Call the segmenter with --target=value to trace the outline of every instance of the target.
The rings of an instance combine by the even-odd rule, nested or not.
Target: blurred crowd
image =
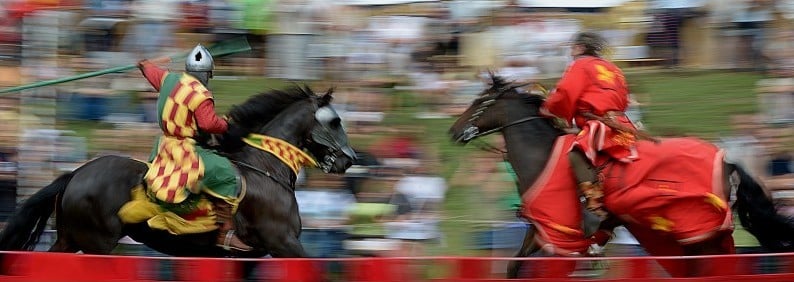
[[[231,80],[238,76],[260,76],[337,86],[336,102],[352,138],[380,137],[359,153],[365,157],[344,177],[309,171],[303,174],[296,194],[306,227],[302,239],[314,256],[410,256],[428,254],[427,244],[445,245],[439,224],[456,216],[442,214],[446,193],[450,186],[467,188],[468,202],[489,203],[476,218],[465,218],[480,225],[472,249],[494,251],[493,255],[508,255],[516,248],[527,226],[512,216],[518,201],[510,169],[497,154],[484,154],[461,166],[448,181],[442,176],[439,153],[428,150],[415,129],[381,124],[385,114],[401,110],[409,102],[396,100],[391,90],[417,92],[416,117],[429,119],[455,115],[486,85],[477,74],[489,69],[516,81],[534,81],[558,77],[570,60],[566,46],[575,33],[590,29],[604,34],[612,44],[608,57],[624,67],[727,68],[759,72],[767,79],[758,83],[766,104],[775,106],[768,115],[738,118],[736,134],[721,141],[744,161],[757,161],[745,145],[768,142],[772,145],[758,149],[774,153],[767,163],[755,165],[762,175],[787,175],[793,172],[790,149],[769,138],[790,135],[794,116],[794,0],[585,1],[574,6],[562,6],[554,1],[477,1],[174,0],[0,0],[0,86],[7,87],[133,63],[140,59],[183,53],[197,43],[209,44],[244,35],[252,46],[252,51],[216,60],[217,75]],[[97,154],[120,153],[136,157],[147,156],[157,130],[153,122],[155,95],[134,72],[108,75],[0,97],[0,121],[16,119],[24,122],[0,122],[0,176],[17,190],[10,192],[0,183],[0,214],[7,213],[14,204],[53,179],[57,172],[67,170]],[[104,121],[109,126],[97,128],[105,139],[94,141],[92,146],[78,133],[53,129],[55,116],[75,120]],[[129,146],[118,148],[117,138],[125,138]],[[765,124],[789,124],[768,129]]]

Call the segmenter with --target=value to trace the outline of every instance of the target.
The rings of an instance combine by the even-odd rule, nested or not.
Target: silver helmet
[[[200,44],[198,44],[189,54],[186,60],[186,65],[185,69],[189,72],[209,72],[213,70],[214,66],[214,62],[212,57],[209,51],[205,47]]]

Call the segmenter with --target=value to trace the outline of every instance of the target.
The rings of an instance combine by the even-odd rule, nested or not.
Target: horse
[[[247,252],[227,250],[214,244],[218,231],[193,234],[174,235],[166,231],[151,228],[146,221],[134,224],[124,224],[118,214],[123,205],[131,201],[131,191],[134,186],[143,185],[143,178],[148,168],[146,163],[130,158],[112,155],[104,156],[89,161],[73,171],[62,175],[30,197],[21,205],[0,235],[0,250],[32,250],[54,210],[57,241],[50,247],[49,252],[80,252],[91,254],[109,254],[117,246],[119,239],[126,236],[164,254],[176,256],[225,257],[308,257],[299,240],[301,225],[294,189],[297,177],[294,169],[272,154],[247,144],[243,147],[225,154],[235,165],[246,191],[234,216],[238,237],[255,249]],[[311,154],[319,162],[318,166],[326,173],[344,173],[355,161],[355,153],[348,143],[348,138],[339,116],[332,106],[332,88],[322,95],[315,94],[310,88],[297,86],[282,90],[272,90],[249,97],[244,103],[232,107],[228,114],[229,119],[250,132],[280,139]]]
[[[739,165],[725,161],[721,149],[695,137],[664,138],[659,144],[653,141],[638,141],[641,159],[631,164],[608,161],[598,164],[604,184],[604,206],[612,215],[598,228],[609,229],[622,224],[628,228],[650,255],[661,256],[702,255],[733,253],[731,208],[727,205],[734,187],[737,199],[732,206],[744,228],[757,238],[763,247],[771,251],[791,251],[794,247],[794,225],[791,219],[777,213],[774,204],[766,195],[762,186]],[[499,132],[505,140],[506,158],[514,168],[518,179],[518,192],[522,198],[522,216],[535,226],[526,233],[521,248],[514,256],[526,257],[542,249],[549,255],[585,255],[593,240],[587,240],[581,226],[582,222],[581,207],[573,174],[565,157],[574,135],[556,126],[554,120],[539,113],[545,97],[523,91],[522,86],[491,74],[492,85],[484,90],[456,120],[448,131],[455,144],[466,144],[477,138]],[[682,237],[683,232],[662,216],[646,220],[647,211],[637,208],[656,200],[668,202],[655,208],[663,215],[676,214],[681,221],[694,220],[694,230],[706,230]],[[697,275],[697,264],[685,265],[659,262],[674,276]],[[508,277],[518,277],[522,262],[515,260],[508,265]],[[665,182],[666,178],[656,172],[677,170],[676,181]],[[712,184],[707,189],[697,190],[703,183]],[[706,175],[705,180],[695,179],[695,175]],[[646,193],[645,198],[637,197],[639,192]],[[663,160],[685,160],[677,163]]]

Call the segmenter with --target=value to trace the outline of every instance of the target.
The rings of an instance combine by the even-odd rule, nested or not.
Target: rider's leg
[[[235,234],[234,218],[232,200],[236,197],[237,181],[232,165],[228,160],[214,153],[197,146],[197,152],[201,157],[203,161],[205,174],[202,180],[203,189],[204,193],[209,194],[209,199],[213,204],[216,217],[220,230],[217,240],[217,245],[226,249],[233,249],[243,251],[249,251],[253,249],[241,241]]]
[[[253,248],[241,241],[235,234],[235,222],[233,216],[233,206],[225,200],[214,197],[209,197],[213,203],[216,216],[216,220],[219,225],[219,232],[216,245],[225,249],[233,249],[241,251],[251,251]]]
[[[586,207],[597,215],[602,217],[607,216],[602,207],[603,190],[602,185],[597,179],[597,172],[583,152],[577,148],[573,148],[568,154],[570,164],[575,175],[580,192],[584,195],[587,200]]]
[[[573,170],[577,179],[577,183],[583,183],[588,182],[595,183],[597,179],[597,175],[595,169],[585,155],[581,150],[577,148],[573,148],[568,154],[569,160]]]

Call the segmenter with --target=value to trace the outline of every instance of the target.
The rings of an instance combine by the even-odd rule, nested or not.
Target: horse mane
[[[545,101],[545,97],[541,95],[537,94],[522,94],[522,98],[525,103],[537,106],[539,107],[542,106]]]
[[[483,92],[483,96],[487,93],[506,93],[503,95],[516,95],[524,104],[534,106],[536,111],[533,115],[540,115],[540,108],[546,100],[546,96],[538,94],[527,93],[518,91],[518,88],[525,86],[527,84],[518,84],[513,81],[509,81],[502,77],[493,73],[490,73],[492,82],[491,87],[488,91]],[[545,120],[556,130],[556,134],[560,135],[565,134],[565,129],[560,127],[564,124],[554,122],[550,117]]]
[[[296,102],[315,97],[317,95],[309,88],[296,85],[282,90],[273,89],[250,97],[242,104],[233,106],[229,112],[229,117],[242,127],[251,129],[257,126],[266,124],[274,118],[285,109]]]
[[[518,84],[513,81],[509,81],[503,77],[495,74],[491,72],[490,77],[492,81],[489,91],[482,92],[483,94],[491,92],[495,93],[512,91],[516,94],[520,94],[523,101],[528,104],[533,105],[541,107],[545,100],[545,96],[537,94],[525,93],[518,93],[517,89],[526,85],[527,84]]]

